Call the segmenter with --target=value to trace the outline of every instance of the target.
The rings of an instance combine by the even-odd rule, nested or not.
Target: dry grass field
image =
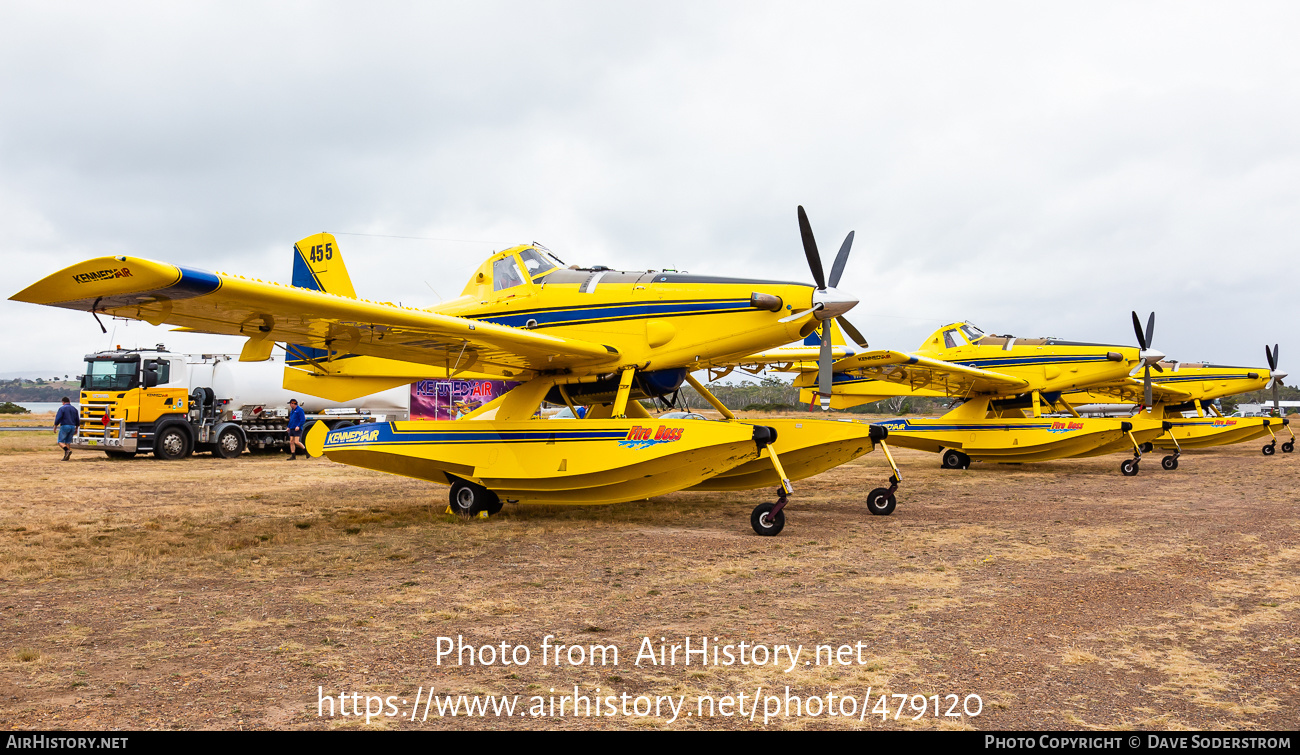
[[[283,456],[115,461],[87,452],[61,463],[50,432],[0,432],[0,723],[6,728],[758,728],[763,717],[639,715],[592,717],[408,717],[415,695],[433,685],[439,694],[547,696],[571,694],[685,697],[690,712],[698,695],[805,695],[934,695],[980,695],[978,717],[901,714],[848,716],[775,716],[766,728],[1296,729],[1300,721],[1300,511],[1297,507],[1300,455],[1261,456],[1258,443],[1184,455],[1180,470],[1165,473],[1153,457],[1134,479],[1119,475],[1120,456],[1022,466],[978,464],[968,471],[944,472],[933,455],[898,450],[905,478],[893,516],[870,517],[861,496],[888,476],[878,453],[797,485],[784,534],[761,539],[749,529],[749,512],[772,493],[678,494],[647,502],[581,509],[507,508],[489,520],[463,521],[444,514],[447,488],[316,460],[287,463]],[[804,645],[862,645],[849,665],[657,666],[633,663],[642,636],[677,642],[687,635],[732,643]],[[438,666],[437,637],[461,635],[476,645],[527,644],[533,655],[526,666]],[[317,717],[318,689],[395,698],[402,717]],[[548,634],[552,644],[619,646],[619,666],[542,666],[538,650]]]

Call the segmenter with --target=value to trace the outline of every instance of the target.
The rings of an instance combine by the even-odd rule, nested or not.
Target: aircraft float
[[[837,254],[828,286],[807,216],[800,206],[798,216],[804,251],[816,284],[570,266],[537,243],[500,250],[481,264],[458,298],[424,309],[357,298],[335,240],[329,233],[309,237],[295,245],[294,286],[124,256],[94,258],[51,274],[11,297],[16,300],[177,326],[183,330],[245,337],[240,360],[265,361],[280,342],[289,354],[284,387],[339,401],[430,377],[486,378],[519,383],[503,395],[454,421],[377,423],[331,431],[318,424],[306,438],[308,450],[338,462],[450,485],[451,508],[465,514],[499,511],[503,501],[548,504],[601,504],[643,499],[691,487],[730,490],[777,486],[779,500],[755,507],[750,524],[762,536],[780,533],[791,480],[799,480],[882,446],[894,472],[888,486],[867,496],[872,514],[892,513],[901,476],[883,443],[888,432],[878,426],[810,419],[740,421],[690,373],[808,336],[833,318],[855,333],[842,316],[858,302],[836,288],[851,246],[851,232]],[[651,418],[637,400],[673,394],[686,381],[725,417],[724,421]],[[534,420],[542,402],[592,407],[584,419]],[[823,348],[822,362],[829,368],[831,351]]]

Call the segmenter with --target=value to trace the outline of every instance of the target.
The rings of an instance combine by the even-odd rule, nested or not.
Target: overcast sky
[[[845,233],[856,229],[856,244],[841,286],[863,300],[849,317],[877,348],[911,349],[943,322],[966,319],[991,332],[1133,344],[1129,310],[1157,311],[1155,346],[1177,359],[1263,365],[1262,344],[1281,342],[1282,366],[1299,365],[1300,99],[1300,6],[1293,3],[891,3],[521,2],[503,3],[0,3],[0,254],[10,295],[46,274],[91,256],[125,254],[288,282],[293,241],[324,229],[336,233],[361,296],[421,305],[456,296],[485,254],[536,239],[568,262],[810,281],[797,230],[795,205],[805,205],[828,264]],[[3,301],[3,372],[76,374],[82,354],[110,346],[164,343],[176,351],[238,351],[239,342],[117,321],[104,336],[90,315]]]

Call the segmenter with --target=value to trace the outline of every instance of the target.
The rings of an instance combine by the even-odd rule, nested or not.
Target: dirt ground
[[[19,729],[386,728],[655,728],[1296,729],[1300,723],[1300,511],[1297,506],[1300,454],[1261,455],[1259,442],[1184,455],[1180,469],[1166,473],[1152,457],[1134,479],[1119,475],[1120,456],[1027,465],[977,464],[969,471],[941,471],[936,455],[896,451],[905,478],[893,516],[871,517],[861,500],[889,474],[879,452],[799,484],[780,537],[754,536],[748,516],[772,491],[725,494],[680,493],[652,501],[581,509],[507,507],[492,519],[463,521],[444,513],[447,488],[317,460],[286,462],[283,455],[118,461],[88,451],[61,463],[50,432],[0,433],[0,726]],[[723,665],[653,665],[638,653],[646,636],[654,647],[708,639],[721,645],[804,646],[796,661]],[[524,715],[416,715],[431,685],[437,695],[517,695]],[[438,663],[439,636],[473,644],[529,648],[527,665],[456,666],[454,652]],[[573,646],[616,645],[618,665],[571,665]],[[603,715],[554,715],[575,687]],[[542,664],[543,642],[568,646],[562,665]],[[341,715],[353,705],[364,715],[368,696],[386,697],[380,716]],[[772,702],[790,694],[805,702],[767,717]],[[701,714],[701,695],[719,703],[713,715]]]

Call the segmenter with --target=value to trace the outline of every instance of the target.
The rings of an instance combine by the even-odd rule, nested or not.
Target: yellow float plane
[[[1294,451],[1295,437],[1287,419],[1280,417],[1278,389],[1287,373],[1277,370],[1278,348],[1276,344],[1271,350],[1265,347],[1269,369],[1197,363],[1162,362],[1155,366],[1161,374],[1152,378],[1149,391],[1138,380],[1121,381],[1067,394],[1067,398],[1083,413],[1125,414],[1150,405],[1152,414],[1163,417],[1173,426],[1169,434],[1151,441],[1154,447],[1200,449],[1249,441],[1269,435],[1273,439],[1261,449],[1264,455],[1274,455],[1278,444],[1275,427],[1285,428],[1291,439],[1280,444],[1284,454]],[[1213,402],[1224,397],[1261,389],[1271,385],[1277,417],[1225,417]]]
[[[777,484],[779,500],[756,507],[750,521],[758,534],[775,535],[782,529],[790,482],[871,450],[884,439],[884,430],[824,421],[742,423],[689,373],[805,337],[831,318],[841,318],[857,301],[835,288],[848,256],[852,233],[841,248],[828,286],[804,208],[797,213],[813,284],[692,275],[670,271],[629,272],[568,266],[539,244],[521,245],[493,254],[476,270],[460,297],[427,309],[357,299],[333,236],[320,234],[296,244],[294,287],[131,257],[98,257],[58,271],[15,294],[12,299],[176,326],[186,330],[244,336],[241,360],[264,361],[280,341],[291,356],[285,387],[338,401],[430,377],[492,378],[520,384],[458,421],[392,422],[328,431],[319,423],[306,440],[309,449],[336,461],[450,485],[452,509],[468,514],[498,511],[502,502],[596,504],[642,499],[713,482],[727,490]],[[685,380],[726,417],[726,421],[653,420],[637,401],[674,392]],[[583,420],[534,420],[542,401],[594,407]],[[895,466],[889,488],[875,490],[867,503],[874,514],[892,512],[899,475]],[[772,469],[764,472],[751,463],[760,459]]]
[[[1120,466],[1125,476],[1137,474],[1144,444],[1166,433],[1171,428],[1160,418],[1148,413],[1123,420],[1081,417],[1061,395],[1069,391],[1128,378],[1135,369],[1157,363],[1165,356],[1151,348],[1134,313],[1140,348],[1049,339],[1020,339],[1010,336],[987,335],[969,323],[953,323],[935,331],[914,353],[883,350],[859,352],[833,361],[830,406],[844,408],[903,394],[951,399],[960,403],[939,419],[902,418],[878,423],[888,428],[890,443],[941,454],[944,468],[966,468],[974,460],[1025,462],[1112,453],[1131,449],[1134,455]],[[805,362],[792,365],[802,400],[811,401],[827,381],[826,373]],[[1068,417],[1043,416],[1054,411],[1064,411]],[[1154,313],[1148,324],[1148,333],[1154,329]]]

